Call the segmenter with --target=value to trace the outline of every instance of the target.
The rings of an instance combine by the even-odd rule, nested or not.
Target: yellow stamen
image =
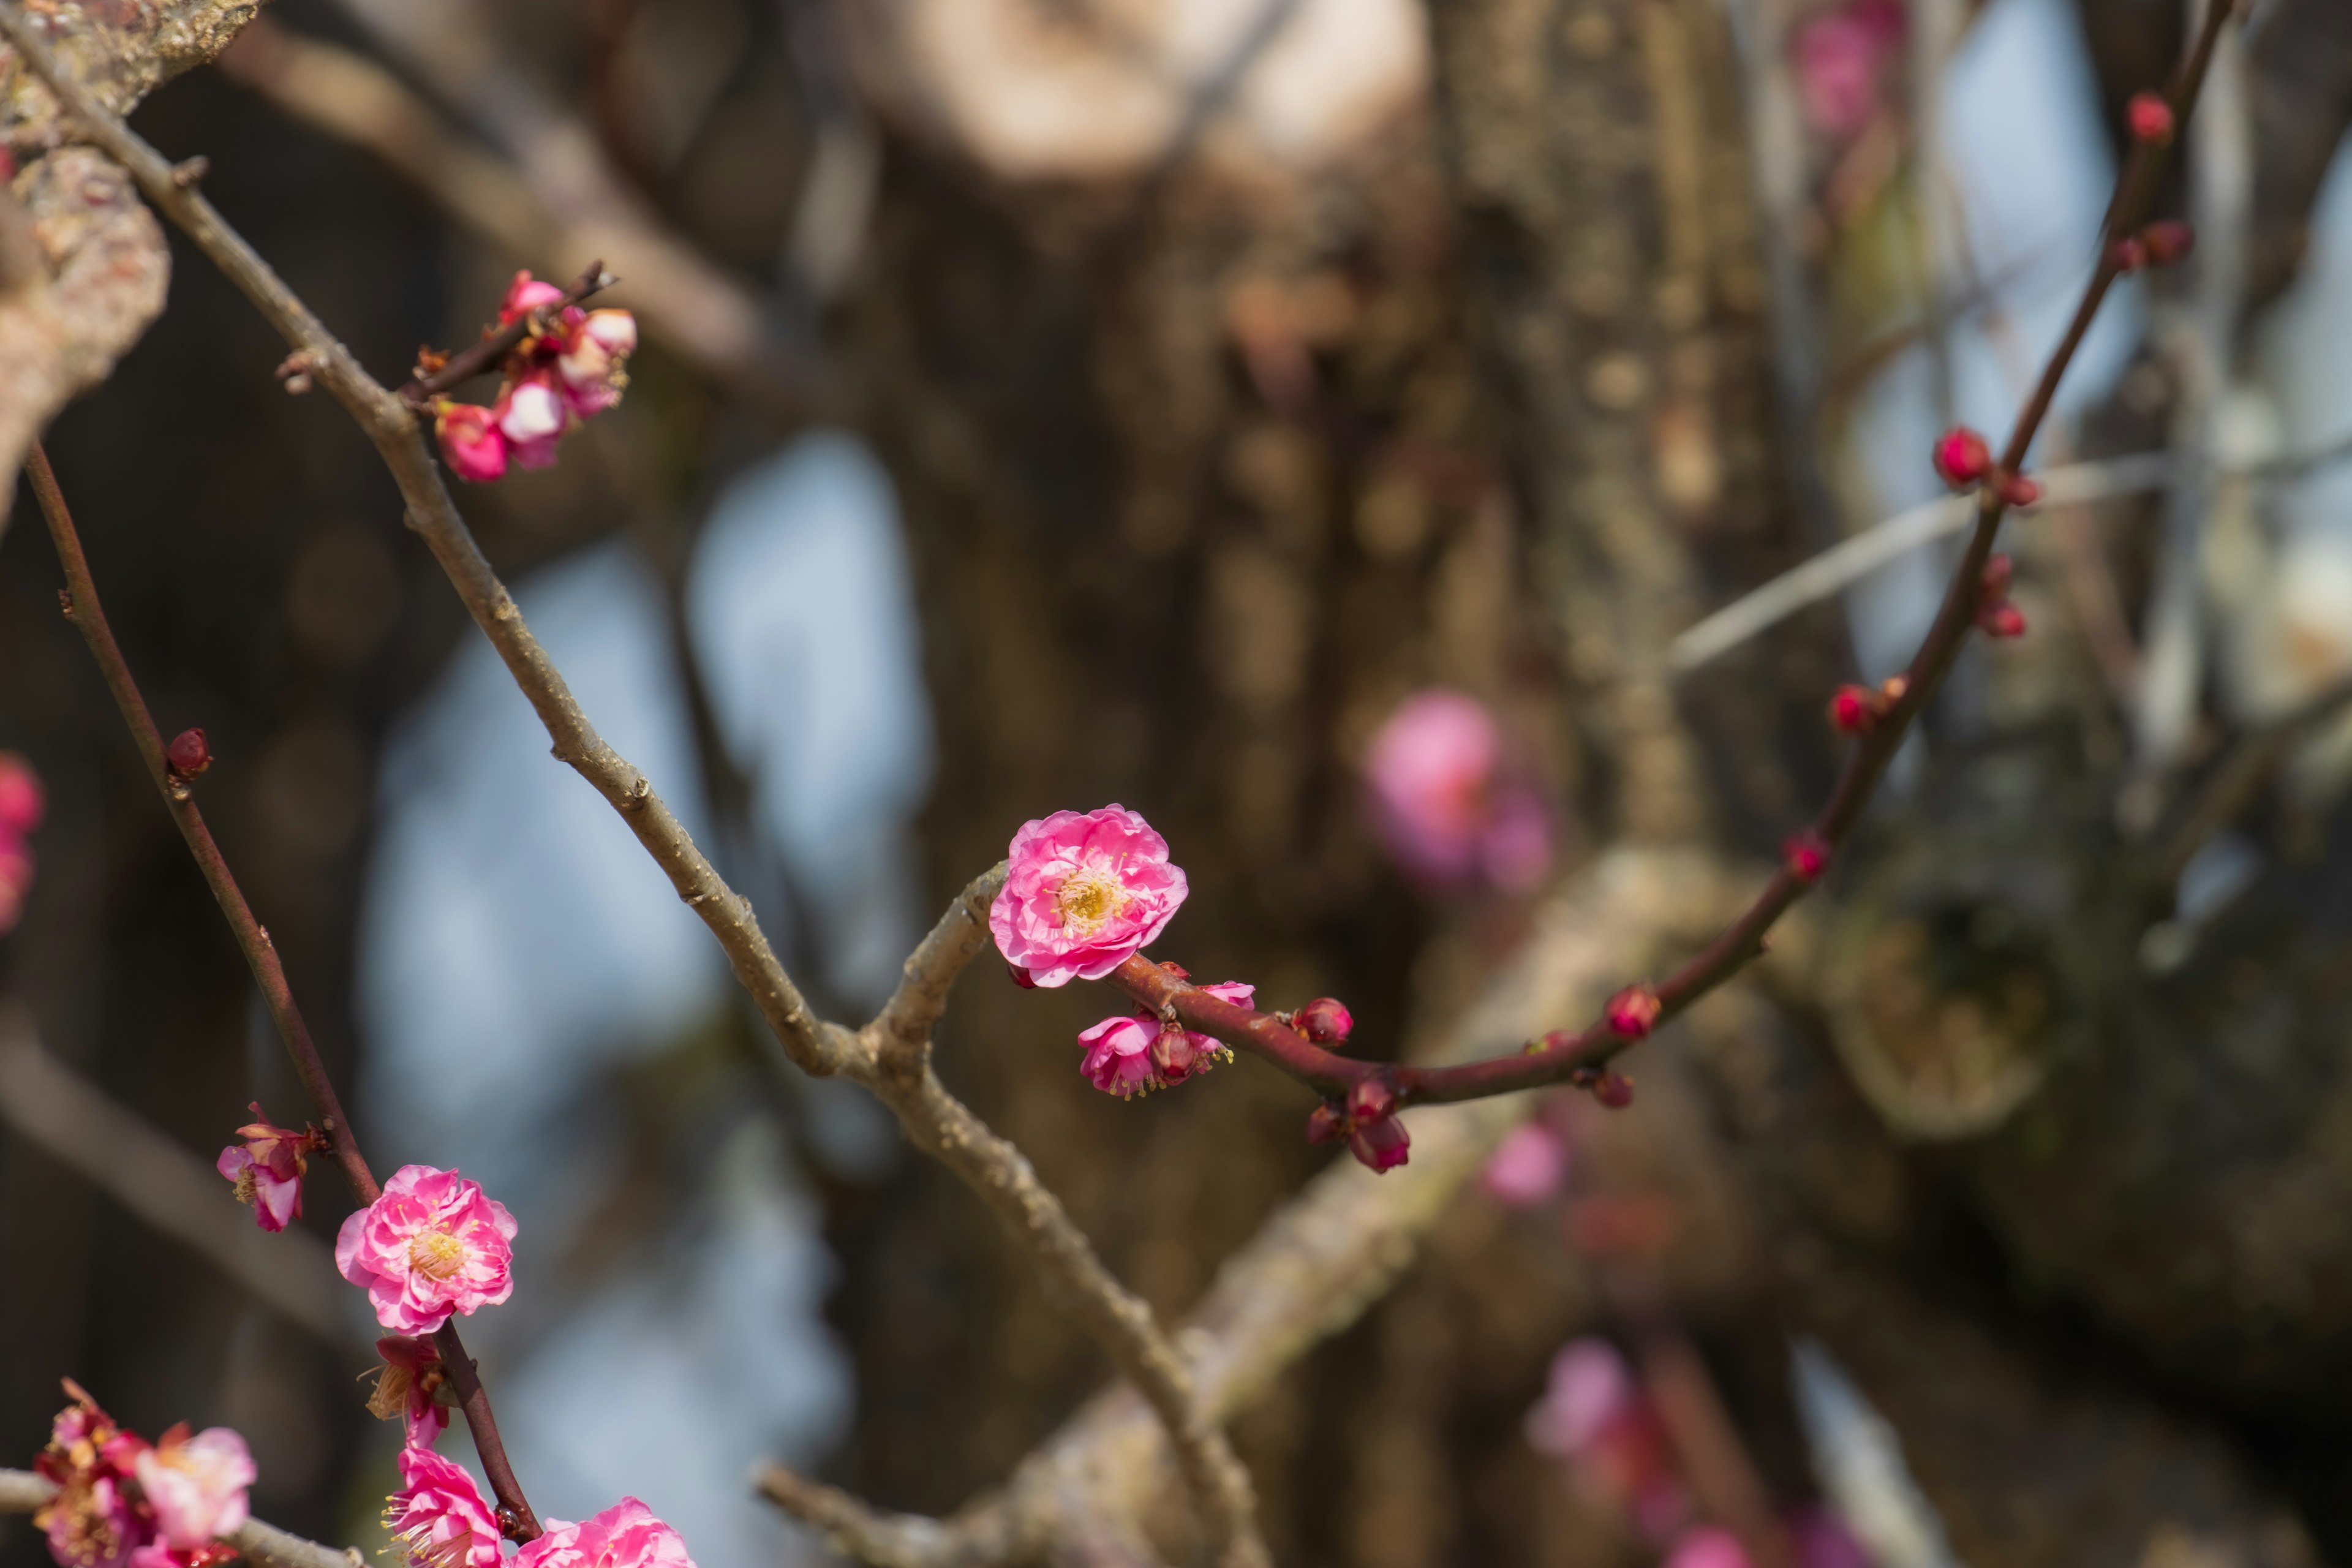
[[[1074,872],[1055,892],[1055,909],[1066,930],[1079,936],[1090,934],[1123,910],[1129,897],[1112,874],[1097,869],[1090,868]]]
[[[411,1268],[434,1279],[446,1279],[457,1272],[466,1261],[467,1249],[461,1241],[446,1230],[436,1228],[419,1232],[409,1245],[409,1258]]]

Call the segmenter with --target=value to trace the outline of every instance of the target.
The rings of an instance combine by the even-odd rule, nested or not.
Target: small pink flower
[[[563,298],[563,289],[556,285],[535,278],[526,269],[516,274],[499,309],[500,324],[510,324],[533,310],[556,304]]]
[[[555,364],[572,410],[584,418],[617,404],[628,381],[623,363],[636,346],[637,333],[633,315],[628,310],[606,309],[586,313],[571,326]]]
[[[1391,1115],[1369,1121],[1360,1120],[1349,1137],[1349,1151],[1358,1161],[1379,1174],[1409,1163],[1410,1138],[1401,1120]]]
[[[1495,1199],[1511,1208],[1531,1207],[1556,1195],[1563,1189],[1570,1164],[1567,1145],[1559,1133],[1542,1123],[1530,1121],[1514,1128],[1497,1147],[1482,1174],[1482,1186]]]
[[[625,1497],[620,1502],[577,1525],[550,1520],[546,1532],[522,1548],[515,1559],[515,1568],[695,1568],[680,1536],[635,1497]]]
[[[508,440],[498,426],[494,410],[479,405],[443,401],[436,405],[436,432],[444,460],[458,479],[483,483],[502,478],[509,461]]]
[[[499,1568],[501,1558],[500,1533],[491,1509],[467,1470],[425,1447],[404,1447],[397,1459],[403,1487],[388,1499],[383,1521],[412,1568]]]
[[[39,826],[45,813],[45,795],[37,773],[22,755],[13,752],[0,752],[0,829],[17,836],[28,834]]]
[[[1501,728],[1486,706],[1459,692],[1433,689],[1410,698],[1384,722],[1368,747],[1363,770],[1371,822],[1391,856],[1414,879],[1433,887],[1458,887],[1482,879],[1498,888],[1521,891],[1539,881],[1549,867],[1552,853],[1550,816],[1532,789],[1506,776]]]
[[[335,1248],[339,1268],[347,1279],[368,1289],[380,1324],[400,1334],[425,1335],[438,1330],[454,1313],[469,1315],[482,1305],[504,1302],[512,1292],[510,1244],[518,1227],[506,1209],[457,1173],[412,1163],[395,1173],[372,1205],[345,1218]]]
[[[244,1438],[233,1429],[215,1426],[189,1437],[182,1426],[166,1432],[158,1446],[137,1456],[135,1472],[165,1544],[184,1551],[236,1531],[248,1518],[247,1490],[258,1475]]]
[[[543,373],[535,373],[531,377],[508,384],[493,411],[513,461],[524,468],[541,468],[553,465],[556,447],[570,422],[571,411],[562,395],[545,380]]]
[[[449,1424],[449,1411],[436,1398],[446,1382],[438,1352],[429,1340],[407,1336],[380,1338],[375,1344],[383,1362],[367,1405],[371,1414],[381,1419],[404,1418],[404,1446],[431,1447]]]
[[[1169,861],[1166,841],[1139,815],[1115,804],[1087,814],[1065,811],[1024,824],[1010,844],[1008,879],[991,908],[990,927],[1002,954],[1040,986],[1057,987],[1074,979],[1098,980],[1160,934],[1189,892],[1184,872]]]
[[[244,1142],[224,1148],[215,1164],[219,1173],[232,1182],[237,1201],[253,1205],[257,1223],[264,1231],[279,1232],[301,1214],[301,1194],[309,1152],[323,1146],[323,1140],[313,1131],[297,1131],[269,1123],[256,1101],[250,1107],[257,1121],[237,1130]]]

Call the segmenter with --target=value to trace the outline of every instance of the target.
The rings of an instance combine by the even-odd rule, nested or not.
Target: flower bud
[[[2042,489],[2037,481],[2022,474],[2002,473],[1997,482],[1997,490],[2002,504],[2013,508],[2031,507],[2041,500]]]
[[[1809,828],[1790,837],[1782,847],[1783,867],[1799,883],[1811,884],[1823,874],[1829,862],[1831,848],[1818,833]]]
[[[1604,1016],[1612,1032],[1622,1038],[1636,1040],[1645,1037],[1651,1033],[1661,1013],[1661,1004],[1656,993],[1644,984],[1625,988],[1611,998],[1605,1006]]]
[[[1182,1082],[1191,1076],[1199,1053],[1193,1043],[1194,1037],[1177,1022],[1164,1020],[1148,1049],[1148,1056],[1159,1082],[1164,1087],[1172,1087]]]
[[[1879,704],[1874,693],[1858,685],[1848,684],[1837,689],[1828,706],[1828,715],[1832,727],[1843,733],[1860,735],[1873,728],[1879,715]]]
[[[1008,963],[1006,967],[1009,976],[1017,986],[1024,989],[1037,989],[1039,984],[1028,970],[1017,964]]]
[[[1990,637],[2003,640],[2022,637],[2027,629],[2027,622],[2021,610],[2011,601],[2000,600],[1983,604],[1977,612],[1976,621],[1979,627]]]
[[[2168,101],[2160,94],[2154,91],[2141,91],[2128,101],[2126,116],[2131,133],[2137,142],[2159,146],[2170,143],[2177,128],[2176,115]]]
[[[2003,552],[1989,555],[1980,575],[1979,590],[1982,599],[1990,600],[2005,597],[2010,591],[2014,574],[2014,559]]]
[[[2195,230],[2189,223],[2179,220],[2161,220],[2150,224],[2142,230],[2139,238],[2149,262],[2158,266],[2175,265],[2188,258],[2193,250],[2195,243]]]
[[[1294,1015],[1294,1026],[1309,1040],[1323,1047],[1343,1045],[1352,1033],[1352,1016],[1345,1005],[1332,997],[1318,997],[1299,1007]]]
[[[444,401],[436,405],[436,434],[445,463],[459,479],[474,482],[487,482],[502,478],[508,466],[509,446],[505,434],[499,428],[494,410],[485,406]]]
[[[1634,1087],[1631,1079],[1612,1070],[1604,1070],[1594,1084],[1591,1092],[1598,1102],[1610,1110],[1622,1110],[1633,1103]]]
[[[1939,476],[1955,490],[1966,490],[1981,482],[1992,468],[1992,455],[1983,436],[1967,427],[1953,427],[1938,438],[1934,449],[1934,465]]]
[[[563,297],[563,289],[553,283],[535,279],[528,269],[517,272],[499,308],[499,318],[502,324],[509,324],[532,311],[559,302]]]
[[[1358,1123],[1389,1117],[1395,1109],[1397,1097],[1393,1087],[1385,1076],[1375,1076],[1358,1080],[1351,1088],[1347,1098],[1346,1108],[1350,1120]]]
[[[2109,248],[2109,259],[2116,271],[2126,274],[2139,271],[2147,266],[2151,258],[2149,249],[2142,238],[2134,235],[2116,241]]]
[[[1307,1129],[1307,1139],[1310,1145],[1320,1145],[1333,1142],[1348,1134],[1348,1125],[1345,1113],[1336,1103],[1327,1101],[1318,1105],[1309,1115]]]
[[[0,834],[27,835],[39,826],[45,813],[45,795],[37,775],[24,757],[14,752],[0,752]]]
[[[1349,1137],[1349,1150],[1356,1159],[1377,1173],[1408,1163],[1410,1140],[1402,1122],[1394,1117],[1385,1118],[1360,1124]]]
[[[169,743],[166,750],[168,769],[173,776],[183,779],[192,779],[207,770],[213,760],[204,731],[200,728],[191,728],[175,736]]]

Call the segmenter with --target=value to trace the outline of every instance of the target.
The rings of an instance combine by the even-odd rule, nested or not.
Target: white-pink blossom
[[[625,310],[605,309],[584,313],[577,321],[570,321],[562,350],[555,363],[572,409],[584,418],[616,405],[627,382],[623,363],[637,345],[637,330],[633,315]]]
[[[493,411],[513,462],[526,469],[551,467],[555,460],[555,447],[570,423],[571,412],[562,396],[544,378],[544,371],[508,385]]]
[[[470,1314],[482,1305],[504,1302],[512,1292],[510,1244],[518,1227],[505,1208],[456,1172],[409,1164],[393,1175],[373,1205],[347,1217],[339,1232],[335,1256],[343,1277],[368,1290],[380,1324],[398,1333],[419,1336],[435,1331],[454,1314]]]
[[[165,1433],[160,1445],[138,1454],[134,1470],[163,1541],[173,1548],[194,1548],[240,1529],[248,1516],[247,1491],[258,1474],[245,1440],[234,1429],[214,1426],[189,1437],[182,1426]]]
[[[1003,958],[1037,985],[1055,988],[1075,979],[1100,979],[1160,935],[1188,894],[1184,871],[1170,862],[1167,842],[1139,815],[1115,804],[1087,813],[1064,811],[1024,824],[1010,844],[1008,879],[991,908],[990,927]]]

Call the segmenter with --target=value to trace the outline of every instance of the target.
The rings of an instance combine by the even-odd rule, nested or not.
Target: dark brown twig
[[[599,260],[592,263],[556,300],[483,335],[476,343],[453,354],[429,376],[415,377],[397,390],[396,395],[414,409],[425,409],[436,395],[457,386],[490,368],[528,335],[546,332],[556,316],[618,281]]]
[[[1339,1098],[1359,1081],[1385,1079],[1402,1103],[1457,1101],[1558,1083],[1593,1072],[1635,1042],[1601,1020],[1579,1032],[1557,1031],[1531,1043],[1525,1052],[1449,1068],[1425,1069],[1354,1061],[1318,1047],[1272,1016],[1218,1001],[1139,957],[1133,957],[1108,979],[1155,1014],[1172,1011],[1187,1026],[1263,1058],[1329,1098]],[[1980,494],[1978,519],[1931,626],[1906,672],[1903,694],[1852,752],[1827,803],[1807,831],[1825,854],[1849,835],[1907,732],[1947,677],[1973,624],[1985,567],[2007,507],[1990,484]],[[2065,374],[2121,270],[2111,237],[2131,234],[2146,220],[2167,164],[2167,148],[2136,142],[2103,223],[2098,261],[2076,311],[2012,428],[2000,462],[2003,471],[2021,472]],[[1769,928],[1810,889],[1811,879],[1784,867],[1769,880],[1751,906],[1704,949],[1654,988],[1663,1023],[1724,983],[1762,952]],[[2167,93],[2179,127],[2186,129],[2235,0],[2212,0],[2195,42]]]
[[[238,942],[330,1142],[330,1153],[362,1205],[372,1204],[382,1191],[361,1152],[331,1079],[291,993],[275,944],[255,916],[196,806],[189,783],[172,769],[165,745],[107,622],[81,542],[45,452],[37,442],[28,457],[27,472],[68,581],[61,598],[65,615],[82,634],[154,782]],[[435,1336],[444,1362],[457,1385],[478,1455],[501,1508],[512,1513],[519,1540],[534,1539],[542,1531],[506,1456],[491,1406],[452,1321]]]

